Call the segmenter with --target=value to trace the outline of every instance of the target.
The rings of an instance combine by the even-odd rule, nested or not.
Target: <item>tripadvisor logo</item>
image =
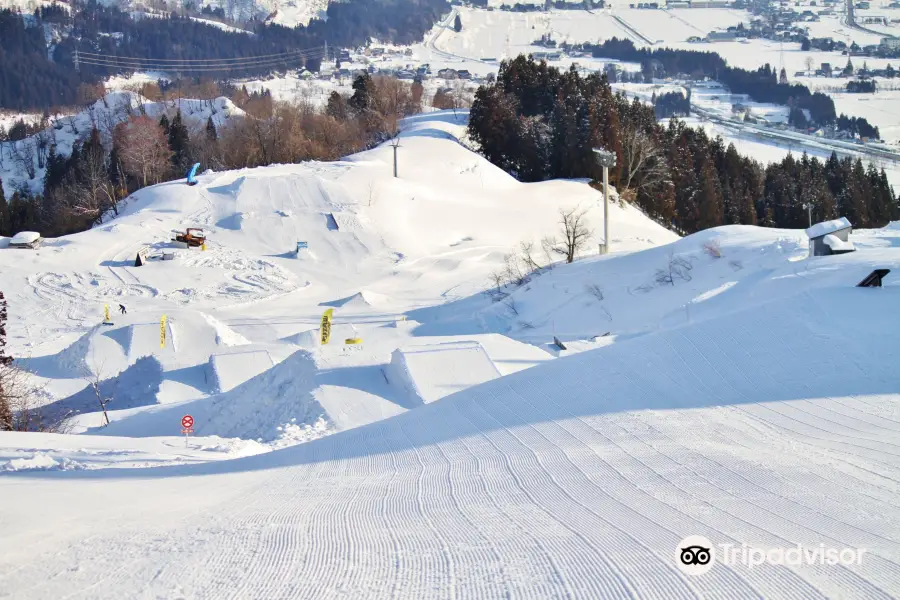
[[[714,545],[707,537],[692,535],[683,539],[676,548],[676,564],[683,573],[690,575],[702,575],[708,572],[716,562],[729,566],[736,566],[751,569],[764,564],[796,566],[811,565],[841,565],[845,566],[861,564],[865,549],[826,547],[823,543],[816,546],[805,546],[798,544],[792,546],[764,548],[743,544],[733,544],[729,543]]]
[[[715,563],[715,548],[710,540],[702,536],[691,535],[685,538],[678,544],[676,561],[679,567],[685,574],[692,575],[702,575],[709,571]]]

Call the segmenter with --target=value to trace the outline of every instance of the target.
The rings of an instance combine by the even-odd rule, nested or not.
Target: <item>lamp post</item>
[[[609,204],[608,199],[608,168],[616,166],[616,153],[600,148],[592,148],[593,152],[597,155],[597,159],[603,170],[603,187],[604,209],[604,242],[600,248],[600,254],[607,254],[609,250],[608,208]]]

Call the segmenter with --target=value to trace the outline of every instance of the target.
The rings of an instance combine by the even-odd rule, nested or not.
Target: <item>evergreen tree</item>
[[[854,72],[854,68],[852,62],[852,61],[848,56],[848,60],[846,65],[843,71],[843,75],[846,76],[852,76]]]
[[[457,12],[454,23],[454,31],[457,33],[461,32],[462,28],[462,25],[460,16]]]
[[[210,116],[207,121],[206,126],[206,136],[207,140],[214,142],[218,140],[218,136],[216,127],[212,118],[212,116]]]
[[[46,163],[46,168],[44,180],[44,190],[47,192],[56,189],[62,185],[67,170],[66,163],[66,159],[57,153],[56,145],[51,145]]]
[[[697,226],[700,230],[721,225],[723,221],[723,208],[722,195],[715,169],[712,162],[709,158],[701,158],[701,169],[699,179],[699,217]]]
[[[779,77],[779,84],[783,85],[787,85],[788,81],[786,69],[782,66]]]
[[[351,86],[354,92],[349,101],[350,106],[359,112],[363,112],[369,109],[374,90],[374,82],[368,73],[363,73],[356,78]]]
[[[327,114],[337,120],[342,121],[348,119],[347,102],[337,91],[332,91],[327,101],[326,114]]]
[[[8,237],[12,235],[9,210],[3,189],[3,183],[1,178],[0,181],[0,236],[4,236]]]
[[[163,131],[167,138],[169,134],[170,124],[169,119],[165,113],[163,113],[160,119],[159,124]]]
[[[189,135],[186,127],[183,123],[181,112],[179,109],[168,128],[167,136],[169,148],[172,152],[172,163],[177,173],[181,173],[187,169],[190,161],[189,150]]]

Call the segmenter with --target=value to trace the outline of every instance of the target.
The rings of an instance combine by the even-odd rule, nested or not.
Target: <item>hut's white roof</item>
[[[814,238],[829,234],[848,228],[852,227],[846,216],[841,218],[818,223],[805,230],[808,238]]]

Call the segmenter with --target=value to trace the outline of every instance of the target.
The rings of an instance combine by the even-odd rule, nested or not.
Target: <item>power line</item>
[[[224,63],[234,61],[249,61],[267,59],[273,59],[298,55],[314,54],[323,52],[323,46],[315,46],[317,47],[274,54],[231,58],[193,59],[174,59],[158,58],[114,56],[97,53],[78,51],[79,57],[87,58],[108,59],[114,59],[124,61],[134,61],[147,62],[157,64],[172,62],[185,63]]]
[[[298,62],[306,58],[316,58],[315,54],[295,57],[290,59],[280,59],[238,64],[211,64],[198,66],[190,65],[166,64],[138,63],[128,63],[112,60],[78,59],[80,64],[104,67],[114,69],[137,70],[170,71],[197,72],[243,70],[257,68],[275,67],[293,62]]]
[[[249,57],[219,59],[163,59],[132,57],[104,56],[94,53],[75,52],[75,64],[96,66],[112,69],[196,72],[207,72],[241,70],[261,68],[273,68],[286,63],[300,62],[309,59],[323,58],[325,54],[323,47],[278,54]]]

